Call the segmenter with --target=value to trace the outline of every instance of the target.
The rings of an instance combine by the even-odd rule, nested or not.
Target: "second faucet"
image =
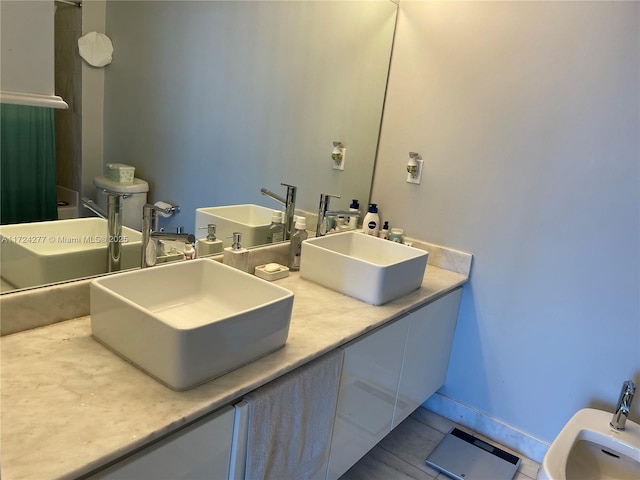
[[[281,183],[281,185],[287,187],[286,198],[284,198],[272,192],[265,188],[261,188],[261,194],[268,196],[282,204],[285,208],[285,240],[290,239],[294,229],[295,202],[296,198],[297,187],[289,184]]]

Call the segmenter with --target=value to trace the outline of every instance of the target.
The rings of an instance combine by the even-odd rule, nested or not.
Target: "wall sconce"
[[[419,153],[415,152],[409,152],[409,160],[407,164],[406,169],[408,173],[407,178],[407,183],[417,184],[421,184],[421,178],[423,161]]]
[[[341,142],[333,141],[333,149],[331,155],[333,162],[333,169],[340,170],[344,170],[344,163],[346,155],[346,148]]]

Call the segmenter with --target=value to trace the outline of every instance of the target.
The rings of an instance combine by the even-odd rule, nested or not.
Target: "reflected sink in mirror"
[[[287,340],[294,295],[288,290],[210,259],[198,259],[112,275],[92,281],[90,289],[91,328],[95,339],[157,380],[175,390],[186,390],[231,371],[281,348]]]
[[[2,268],[1,272],[3,283],[11,284],[14,288],[24,288],[107,273],[108,260],[107,255],[108,238],[107,221],[101,218],[80,218],[74,219],[17,224],[0,226],[0,256],[2,260]],[[141,243],[141,232],[123,226],[122,234],[123,238],[121,262],[121,270],[140,267]]]
[[[223,247],[229,247],[232,243],[232,233],[237,232],[242,233],[242,247],[249,247],[266,244],[273,214],[276,210],[253,204],[241,204],[239,205],[232,205],[200,208],[196,209],[196,235],[198,239],[206,237],[208,224],[216,224],[216,237],[223,242]]]
[[[381,305],[405,295],[418,288],[422,283],[429,253],[422,250],[357,232],[345,232],[309,239],[303,242],[300,271],[301,277],[373,305]]]

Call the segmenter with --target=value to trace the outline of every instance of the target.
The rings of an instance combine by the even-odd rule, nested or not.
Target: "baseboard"
[[[487,415],[486,414],[439,393],[434,393],[422,406],[431,411],[454,422],[491,439],[510,449],[520,453],[540,464],[550,444],[545,442]]]

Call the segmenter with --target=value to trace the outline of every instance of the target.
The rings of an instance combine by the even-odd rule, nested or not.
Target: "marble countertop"
[[[82,317],[1,337],[1,468],[3,477],[14,480],[29,479],[74,478],[92,471],[225,405],[233,403],[245,394],[295,368],[411,310],[437,298],[466,282],[469,276],[428,265],[421,288],[395,301],[382,306],[371,306],[300,278],[296,272],[276,283],[294,292],[295,296],[288,340],[283,348],[257,361],[186,392],[173,392],[91,339],[90,316]]]

